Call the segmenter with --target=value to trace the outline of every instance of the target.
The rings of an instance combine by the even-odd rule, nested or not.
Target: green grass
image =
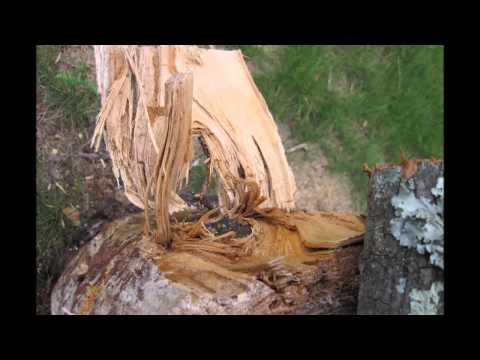
[[[189,183],[181,190],[186,191],[193,192],[194,194],[198,193],[202,191],[202,186],[208,174],[208,167],[203,164],[192,167],[189,174]],[[216,194],[218,183],[216,175],[212,174],[206,194],[211,195]]]
[[[40,276],[40,279],[47,280],[52,276],[55,271],[55,263],[54,259],[58,259],[62,252],[64,247],[67,245],[65,240],[68,234],[71,234],[73,228],[71,224],[63,215],[61,210],[69,201],[65,195],[59,191],[52,190],[47,192],[46,191],[38,192],[36,197],[37,209],[37,267],[37,271]]]
[[[239,47],[259,68],[254,77],[276,120],[289,123],[295,137],[300,141],[310,141],[319,143],[329,159],[334,171],[346,173],[351,180],[362,209],[365,209],[368,178],[360,170],[363,163],[373,164],[388,161],[398,161],[402,150],[410,156],[416,158],[443,157],[443,46],[342,46],[338,45],[318,46],[281,46],[274,50],[258,46],[244,45]]]
[[[85,126],[88,120],[95,116],[99,106],[99,98],[95,84],[88,79],[88,67],[84,64],[73,66],[73,68],[65,71],[57,71],[55,64],[56,57],[61,50],[63,46],[37,46],[37,82],[46,90],[43,101],[47,104],[61,109],[64,115],[63,119],[73,126],[79,127]]]
[[[72,204],[80,204],[83,194],[80,184],[81,180],[69,160],[53,163],[49,159],[49,143],[45,149],[38,149],[36,165],[37,174],[36,215],[37,294],[37,313],[44,314],[49,314],[49,295],[53,283],[63,267],[65,250],[71,245],[71,236],[75,229],[72,223],[63,214],[62,210]],[[82,133],[99,110],[99,99],[95,86],[88,78],[88,67],[84,64],[69,67],[68,70],[60,71],[54,62],[63,46],[37,46],[37,86],[40,90],[37,94],[37,101],[49,107],[40,125],[45,129],[49,127],[51,136],[54,134],[62,136]],[[54,168],[61,174],[62,178],[60,182],[68,194],[65,194],[56,187],[49,170]]]
[[[50,313],[49,304],[49,294],[54,281],[61,272],[64,262],[64,255],[65,249],[71,245],[71,235],[75,229],[71,222],[62,214],[62,209],[73,203],[78,203],[78,200],[81,196],[81,192],[68,188],[68,195],[63,193],[54,184],[48,191],[45,181],[47,175],[45,166],[41,160],[37,158],[37,182],[36,205],[36,241],[37,273],[36,281],[37,291],[37,313],[46,314]]]

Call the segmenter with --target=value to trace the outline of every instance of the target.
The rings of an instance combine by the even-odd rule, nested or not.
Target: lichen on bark
[[[429,292],[432,284],[438,282],[443,283],[443,161],[426,159],[416,161],[416,171],[407,177],[402,172],[402,164],[388,164],[376,167],[370,175],[367,230],[360,265],[360,287],[358,301],[358,314],[392,314],[405,315],[416,312],[421,303],[421,291]],[[437,314],[443,314],[443,295],[438,299]],[[413,302],[410,296],[412,292]]]
[[[436,186],[430,191],[436,199],[435,203],[423,197],[418,198],[411,187],[407,186],[405,182],[401,182],[398,195],[392,198],[391,203],[395,210],[394,218],[391,221],[391,233],[400,243],[400,245],[415,249],[421,254],[428,253],[430,263],[443,269],[444,265],[443,257],[444,251],[444,247],[443,243],[444,239],[443,232],[444,225],[443,218],[443,177],[439,177]]]
[[[413,289],[410,293],[410,315],[437,315],[439,310],[441,298],[440,293],[444,291],[444,287],[443,282],[433,282],[429,290],[423,290]]]

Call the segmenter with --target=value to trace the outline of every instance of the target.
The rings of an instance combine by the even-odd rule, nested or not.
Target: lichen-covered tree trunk
[[[360,262],[360,286],[358,304],[358,314],[444,314],[443,295],[443,162],[434,160],[408,161],[402,166],[384,166],[373,171],[370,178],[367,230]]]

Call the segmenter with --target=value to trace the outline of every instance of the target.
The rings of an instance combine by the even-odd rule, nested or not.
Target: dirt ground
[[[296,207],[311,211],[355,212],[355,207],[347,179],[331,173],[328,169],[328,160],[324,155],[317,144],[310,143],[306,143],[306,150],[300,149],[289,153],[288,150],[299,144],[292,138],[291,133],[287,126],[282,123],[278,123],[279,132],[285,149],[287,153],[287,158],[290,166],[295,177],[297,188],[296,199]]]
[[[94,153],[90,147],[90,141],[95,125],[95,116],[80,126],[71,126],[65,119],[61,106],[49,105],[45,100],[45,95],[48,90],[39,85],[37,89],[36,120],[36,141],[37,159],[36,163],[37,177],[36,181],[37,189],[37,314],[50,314],[50,292],[65,263],[78,249],[81,245],[99,232],[104,224],[138,210],[132,205],[128,201],[114,178],[108,153],[103,145],[98,153]],[[95,68],[92,46],[64,46],[58,56],[55,70],[59,72],[71,69],[76,64],[87,64],[89,68],[89,79],[95,81]]]
[[[277,120],[278,129],[287,155],[288,161],[294,175],[296,181],[297,189],[295,200],[298,208],[313,211],[357,212],[358,208],[354,203],[351,191],[351,187],[347,178],[333,173],[329,171],[329,163],[318,144],[312,143],[305,143],[303,148],[292,136],[289,127],[283,122]],[[263,49],[270,53],[270,59],[274,62],[278,61],[275,53],[279,50],[280,46],[268,45],[263,45]],[[246,62],[252,74],[262,71],[252,60],[247,58]],[[300,149],[292,152],[288,151],[294,147],[299,145]],[[273,65],[264,64],[263,67]]]
[[[111,162],[103,144],[99,153],[94,153],[89,145],[95,125],[95,118],[90,119],[81,130],[62,125],[61,112],[53,110],[43,102],[43,93],[45,89],[37,88],[37,193],[62,192],[68,201],[69,206],[63,209],[62,227],[66,221],[72,228],[72,237],[65,258],[58,262],[60,268],[68,257],[100,230],[104,224],[138,210],[125,197],[121,184],[117,184],[111,169]],[[316,144],[308,144],[308,150],[301,149],[287,154],[288,160],[296,180],[298,191],[296,197],[297,207],[309,210],[334,211],[355,211],[347,180],[329,173],[327,160]],[[56,59],[58,71],[69,69],[76,64],[86,64],[89,68],[89,78],[95,82],[95,65],[92,46],[76,46],[64,46]],[[49,313],[49,293],[58,273],[51,275],[48,282],[37,290],[37,303],[41,309],[36,312]],[[279,129],[286,151],[297,144],[284,124],[279,123]]]

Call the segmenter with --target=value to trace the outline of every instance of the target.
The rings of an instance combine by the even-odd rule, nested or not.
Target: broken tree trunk
[[[222,211],[235,210],[240,204],[239,200],[242,189],[237,179],[256,183],[266,200],[260,207],[277,207],[288,210],[294,208],[295,181],[287,160],[276,125],[261,94],[255,84],[240,51],[208,50],[190,46],[95,46],[98,86],[103,106],[92,141],[98,149],[103,134],[109,152],[112,157],[114,174],[124,182],[126,197],[139,208],[144,208],[144,195],[151,199],[153,194],[146,194],[144,179],[151,178],[161,147],[159,143],[164,137],[166,129],[165,96],[165,83],[172,75],[189,72],[193,75],[192,134],[200,137],[206,146],[210,174],[215,171],[219,179],[219,198]],[[188,180],[188,165],[191,161],[191,151],[183,161],[184,170],[181,176]],[[182,200],[174,196],[170,212],[182,208]]]
[[[404,161],[403,166],[388,165],[378,168],[371,172],[368,205],[368,221],[363,250],[360,262],[360,285],[358,307],[358,314],[443,314],[443,162],[434,160],[420,160],[416,161]]]
[[[358,256],[365,229],[364,219],[354,214],[327,213],[321,212],[307,213],[294,208],[295,183],[275,123],[251,77],[239,51],[206,50],[188,46],[97,46],[95,50],[102,105],[92,143],[98,148],[102,135],[112,159],[115,176],[123,181],[128,199],[146,212],[110,224],[79,252],[68,265],[52,292],[52,313],[101,314],[306,314],[354,313],[358,288]],[[186,179],[192,157],[191,148],[192,135],[200,136],[205,144],[211,172],[215,171],[219,178],[220,207],[194,214],[176,194],[177,187]],[[233,225],[223,233],[212,229],[221,222]]]
[[[352,217],[349,221],[339,220],[336,228],[344,233],[345,247],[334,248],[338,243],[331,238],[322,238],[311,232],[309,226],[301,224],[306,215],[302,212],[295,212],[287,220],[288,224],[303,229],[303,233],[286,227],[255,220],[255,236],[235,240],[240,246],[242,242],[253,241],[251,254],[238,260],[226,257],[220,252],[210,253],[207,248],[181,247],[168,251],[143,235],[144,218],[142,213],[108,224],[93,240],[86,244],[67,266],[53,290],[51,308],[53,314],[128,314],[132,315],[161,314],[355,314],[358,289],[358,259],[361,248],[360,241],[348,241],[352,234],[359,234],[363,224]],[[317,221],[321,224],[321,217],[327,219],[331,214],[317,215]],[[322,233],[327,233],[324,228],[316,227]],[[328,228],[334,226],[329,222],[324,222]],[[315,223],[312,218],[307,218],[309,224]],[[348,232],[343,225],[347,225],[351,228]]]

